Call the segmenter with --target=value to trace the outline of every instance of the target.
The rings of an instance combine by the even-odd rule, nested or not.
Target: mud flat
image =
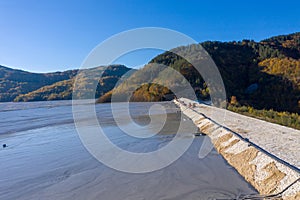
[[[84,199],[93,200],[189,200],[236,199],[241,195],[257,193],[255,189],[249,184],[214,149],[204,159],[199,159],[198,154],[204,140],[208,137],[193,137],[193,133],[196,129],[191,120],[184,116],[182,120],[184,139],[193,138],[193,142],[189,149],[176,161],[162,169],[153,172],[137,174],[125,173],[110,168],[95,159],[83,146],[73,123],[72,107],[69,101],[63,102],[53,101],[46,104],[42,102],[24,103],[15,103],[12,109],[19,106],[19,110],[11,109],[11,103],[3,103],[0,109],[0,138],[1,144],[7,144],[6,148],[0,148],[0,200],[80,200]],[[165,107],[171,115],[167,125],[154,137],[144,139],[127,136],[115,123],[109,104],[97,104],[95,108],[100,120],[103,130],[112,142],[121,148],[136,153],[150,152],[163,147],[173,140],[182,116],[177,113],[178,109],[173,103],[165,102],[159,104]],[[149,117],[144,116],[149,113],[149,108],[154,104],[148,103],[132,103],[132,115],[136,123],[143,124],[149,123]],[[165,109],[159,106],[152,110],[155,117],[164,120],[161,114],[165,113]],[[118,118],[123,119],[126,107],[124,103],[118,103]],[[82,115],[82,121],[90,120],[89,116]],[[126,123],[126,128],[133,127],[134,123]],[[144,131],[152,130],[147,127]],[[135,163],[140,162],[138,157]],[[85,105],[82,110],[86,110]],[[107,154],[111,153],[107,149]],[[157,130],[154,126],[153,130]]]
[[[300,131],[248,117],[203,104],[194,104],[192,100],[182,98],[175,102],[180,108],[183,113],[190,118],[203,133],[209,136],[214,146],[217,150],[227,161],[233,167],[252,185],[257,189],[262,196],[278,197],[283,199],[296,200],[300,200],[300,175],[299,171],[300,163]],[[191,103],[195,106],[190,107]]]

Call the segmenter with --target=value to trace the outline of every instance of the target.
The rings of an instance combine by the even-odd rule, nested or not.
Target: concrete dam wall
[[[200,131],[208,136],[216,149],[225,159],[233,167],[253,186],[258,190],[262,197],[272,197],[281,199],[300,200],[300,175],[299,171],[300,147],[300,131],[244,116],[227,111],[226,117],[227,123],[220,122],[220,115],[218,118],[218,109],[211,106],[196,103],[188,99],[173,100],[180,108],[183,113],[193,121]],[[213,111],[216,114],[212,115]]]

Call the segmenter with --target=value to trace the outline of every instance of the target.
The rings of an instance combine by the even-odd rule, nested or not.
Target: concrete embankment
[[[209,136],[214,146],[217,150],[227,161],[233,167],[252,185],[257,189],[262,196],[272,196],[290,200],[300,200],[300,186],[299,160],[300,158],[299,153],[300,145],[299,141],[300,135],[300,131],[295,130],[247,117],[235,113],[226,115],[226,121],[237,120],[239,125],[233,126],[220,123],[214,119],[214,115],[209,116],[212,112],[219,113],[213,107],[201,104],[196,104],[193,108],[187,105],[194,102],[187,99],[179,99],[176,103],[184,114],[191,119],[202,132]],[[253,130],[259,130],[266,133],[261,133],[251,134],[251,125],[244,126],[253,121]],[[263,128],[268,126],[268,131]],[[276,149],[275,153],[271,150]],[[265,137],[269,137],[264,141]],[[255,140],[259,137],[259,141]],[[268,149],[271,145],[272,149]],[[280,133],[284,134],[283,137]]]

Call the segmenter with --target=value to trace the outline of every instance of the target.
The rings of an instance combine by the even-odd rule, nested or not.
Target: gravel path
[[[300,169],[300,131],[295,129],[267,122],[246,116],[241,115],[230,111],[217,108],[203,104],[196,104],[195,110],[204,114],[208,117],[238,133],[249,140],[270,153],[292,165]],[[181,99],[187,104],[193,101],[186,99]]]

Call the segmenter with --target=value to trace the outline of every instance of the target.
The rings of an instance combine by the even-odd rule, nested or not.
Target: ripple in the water
[[[207,189],[203,190],[196,190],[187,194],[184,195],[186,196],[182,199],[195,200],[227,200],[236,199],[237,197],[236,195],[228,191],[217,190],[213,189]]]

